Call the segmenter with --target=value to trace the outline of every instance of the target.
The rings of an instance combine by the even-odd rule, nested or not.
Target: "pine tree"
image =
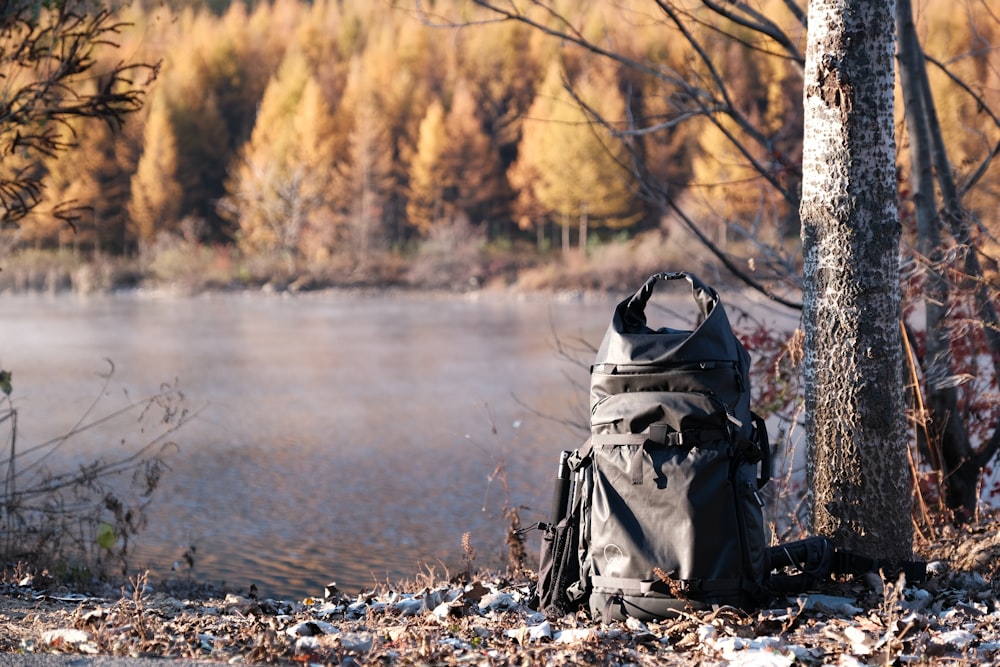
[[[248,252],[278,253],[286,260],[289,270],[294,270],[299,259],[315,253],[310,240],[329,236],[326,226],[332,223],[327,186],[333,174],[332,115],[302,53],[290,51],[277,74],[269,84],[262,100],[256,125],[229,182],[225,208],[236,218],[240,231],[240,245]]]
[[[143,134],[143,151],[134,174],[131,179],[131,197],[128,208],[134,233],[140,243],[151,243],[159,232],[169,232],[175,229],[181,208],[183,192],[177,178],[177,153],[173,130],[165,100],[159,94],[150,106]]]
[[[343,222],[346,249],[353,258],[352,264],[355,269],[365,270],[370,262],[372,251],[382,250],[390,245],[394,236],[387,228],[387,207],[396,182],[394,175],[394,148],[390,131],[377,95],[365,83],[364,77],[355,77],[358,88],[351,105],[354,115],[354,123],[349,135],[345,159],[337,164],[340,186],[337,196]]]
[[[502,210],[501,198],[507,194],[506,180],[500,160],[499,149],[492,137],[484,131],[483,121],[479,116],[476,101],[467,82],[461,79],[455,88],[445,123],[447,141],[442,156],[444,168],[449,174],[445,181],[453,184],[453,191],[445,194],[447,207],[446,216],[450,218],[460,214],[476,225],[487,222]]]
[[[416,154],[410,164],[409,175],[409,198],[406,209],[408,221],[422,234],[428,233],[435,223],[444,217],[446,193],[455,186],[443,163],[443,156],[446,150],[447,136],[444,120],[445,112],[440,100],[434,100],[430,105],[420,125]]]
[[[66,133],[66,141],[75,136],[75,142],[59,154],[49,155],[43,164],[45,200],[26,220],[22,238],[44,246],[70,247],[76,252],[122,252],[127,242],[124,222],[127,203],[127,189],[121,185],[128,182],[123,173],[123,165],[117,160],[115,134],[105,124],[89,124],[86,119],[73,119],[62,131]]]
[[[272,17],[270,3],[258,3],[250,16],[242,3],[232,3],[221,18],[208,12],[186,9],[172,21],[164,19],[159,22],[169,41],[166,65],[158,86],[168,103],[177,154],[177,177],[182,189],[181,216],[204,220],[207,240],[231,241],[233,228],[217,209],[217,202],[225,193],[225,182],[237,149],[248,139],[263,91],[283,53],[287,35],[281,36],[282,25]]]
[[[532,190],[534,200],[563,227],[563,249],[568,251],[571,225],[578,224],[581,244],[586,245],[586,232],[593,221],[610,228],[622,228],[633,224],[642,215],[629,182],[629,175],[622,165],[625,158],[623,145],[611,138],[608,129],[597,123],[563,87],[561,70],[553,63],[529,113],[519,150],[518,167],[509,174],[513,185]],[[575,94],[597,114],[606,119],[620,118],[624,113],[624,101],[617,87],[613,72],[594,63],[576,83]]]
[[[12,227],[43,203],[44,191],[43,181],[47,179],[46,163],[50,164],[57,155],[75,148],[81,135],[68,130],[89,130],[91,126],[78,124],[78,119],[90,119],[94,134],[104,137],[108,128],[119,129],[128,115],[142,108],[145,87],[155,68],[120,54],[111,59],[104,52],[115,49],[122,26],[111,8],[77,0],[64,0],[57,3],[22,2],[5,4],[0,22],[0,78],[3,82],[3,102],[0,109],[0,208],[5,226]]]
[[[334,214],[334,194],[338,177],[335,167],[337,135],[334,130],[333,114],[319,83],[311,73],[302,91],[301,98],[292,119],[292,145],[285,161],[290,171],[302,170],[301,184],[297,196],[305,209],[302,235],[298,252],[304,257],[315,260],[327,257],[331,248],[329,240],[336,236],[336,229],[340,223]]]

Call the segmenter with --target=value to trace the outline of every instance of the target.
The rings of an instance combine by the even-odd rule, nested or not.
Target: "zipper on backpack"
[[[591,367],[591,374],[612,375],[639,375],[665,373],[698,371],[715,369],[718,364],[713,361],[698,362],[679,364],[596,364]]]

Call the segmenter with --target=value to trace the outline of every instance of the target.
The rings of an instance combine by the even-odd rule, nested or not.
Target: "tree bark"
[[[803,225],[806,436],[810,518],[813,532],[830,537],[836,545],[873,557],[902,560],[912,558],[911,483],[906,453],[898,252],[901,232],[896,200],[893,88],[894,0],[812,0],[809,4],[809,30],[805,74],[805,132],[801,215]]]

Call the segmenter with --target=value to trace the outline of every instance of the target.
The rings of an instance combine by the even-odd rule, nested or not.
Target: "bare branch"
[[[766,149],[769,155],[774,152],[773,142],[757,129],[758,128],[740,113],[731,98],[724,80],[702,45],[684,24],[678,11],[668,3],[661,0],[656,0],[656,4],[670,18],[696,54],[709,73],[715,87],[722,99],[716,102],[721,112],[734,121],[745,134],[758,145]],[[797,196],[782,185],[767,168],[752,155],[744,142],[737,138],[701,100],[708,94],[704,91],[697,91],[685,82],[684,89],[691,94],[691,98],[702,112],[745,158],[754,170],[770,184],[790,205],[798,206]]]
[[[805,58],[792,39],[771,20],[744,2],[735,2],[731,0],[725,0],[721,3],[714,0],[701,0],[705,6],[736,24],[757,33],[768,37],[784,49],[789,58],[800,65],[800,67],[804,66]]]
[[[76,119],[100,119],[114,131],[120,128],[126,116],[140,109],[144,103],[145,87],[156,77],[158,65],[120,62],[103,71],[97,57],[101,48],[117,48],[116,38],[128,24],[116,20],[111,9],[92,5],[84,0],[66,0],[52,5],[22,2],[6,5],[0,16],[0,156],[6,171],[0,176],[0,215],[4,224],[15,224],[41,203],[45,169],[42,162],[77,145]]]
[[[1000,118],[982,98],[979,94],[972,90],[970,86],[962,79],[957,76],[942,62],[924,52],[925,60],[936,66],[941,71],[956,85],[976,101],[978,110],[988,115],[999,129],[1000,127]],[[959,196],[964,196],[982,177],[993,160],[1000,151],[1000,142],[999,140],[988,155],[965,181],[959,190]]]

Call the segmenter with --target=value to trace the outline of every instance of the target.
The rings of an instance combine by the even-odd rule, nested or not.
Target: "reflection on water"
[[[190,544],[196,546],[196,577],[242,590],[255,583],[264,595],[288,598],[319,594],[331,579],[348,592],[379,582],[415,577],[426,564],[442,569],[462,563],[461,535],[469,531],[481,565],[498,564],[504,552],[503,503],[520,506],[524,525],[545,517],[558,450],[578,445],[582,432],[559,421],[586,424],[589,351],[574,365],[557,353],[557,341],[599,343],[616,300],[469,299],[379,295],[357,296],[324,293],[291,298],[253,294],[171,298],[129,294],[97,298],[0,296],[0,367],[13,371],[15,403],[20,412],[19,443],[36,443],[67,430],[94,398],[107,357],[116,364],[115,384],[139,397],[176,378],[193,406],[204,406],[197,420],[178,433],[180,448],[160,485],[131,564],[165,574]],[[106,454],[109,440],[80,443],[89,455]],[[502,461],[506,480],[493,472]]]

